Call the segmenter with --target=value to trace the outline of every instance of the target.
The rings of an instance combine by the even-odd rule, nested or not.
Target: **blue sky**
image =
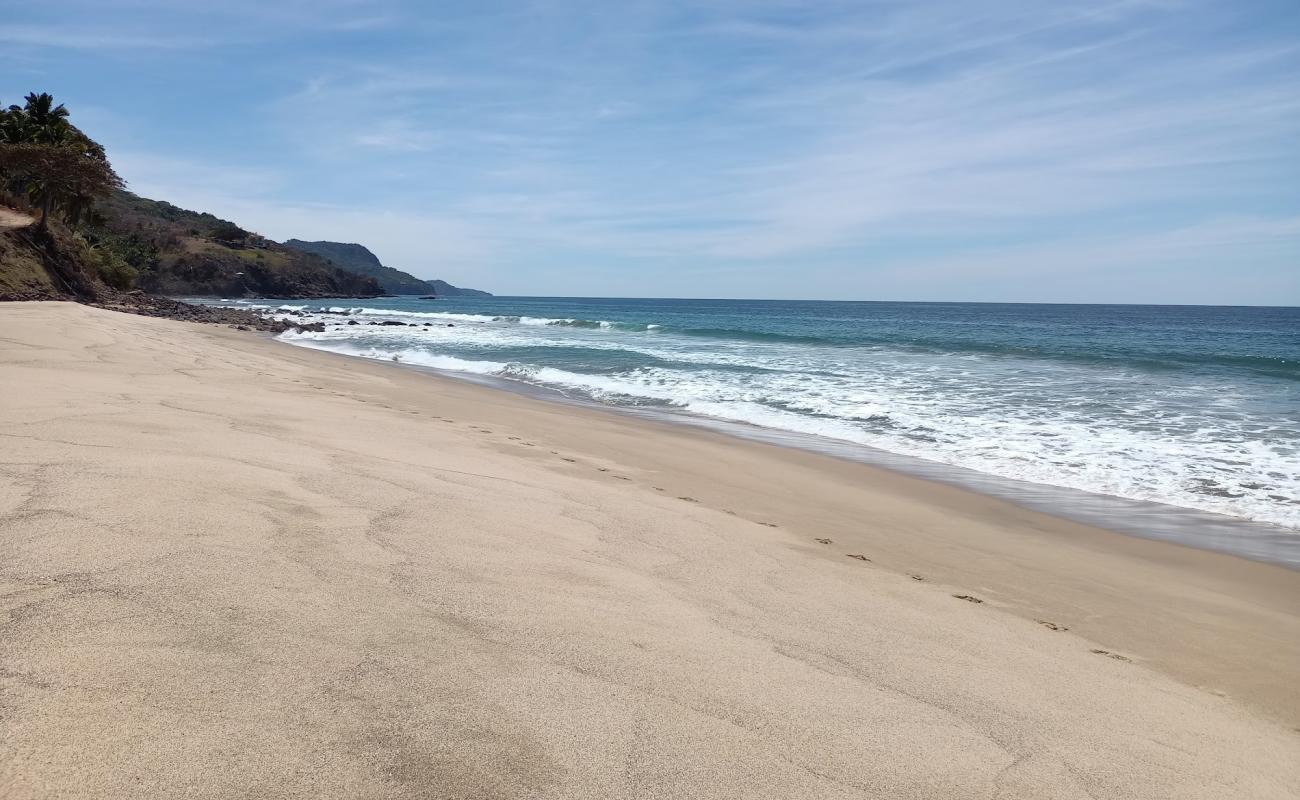
[[[138,193],[225,216],[270,237],[361,241],[392,267],[504,294],[855,299],[1300,304],[1300,2],[1284,1],[982,2],[468,2],[462,3],[101,0],[35,4],[0,0],[0,101],[13,102],[29,90],[50,91],[72,109],[74,121],[106,145],[118,170]]]

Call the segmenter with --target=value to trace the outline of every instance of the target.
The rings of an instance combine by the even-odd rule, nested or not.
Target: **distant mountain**
[[[372,252],[360,244],[323,241],[309,241],[290,239],[283,243],[287,247],[314,254],[349,272],[375,278],[386,293],[393,295],[421,295],[431,293],[431,289],[425,282],[397,269],[384,266]]]
[[[376,279],[385,292],[394,295],[481,296],[492,296],[488,293],[479,290],[459,288],[440,280],[425,281],[397,269],[383,265],[373,253],[360,244],[325,241],[307,241],[292,239],[285,241],[284,246],[316,255],[345,270]]]
[[[475,289],[458,287],[452,285],[442,280],[435,279],[426,282],[433,290],[434,295],[441,296],[489,297],[493,296],[490,292]]]

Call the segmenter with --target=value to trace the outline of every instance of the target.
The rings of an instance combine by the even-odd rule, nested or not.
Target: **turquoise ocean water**
[[[229,301],[273,312],[304,311],[328,325],[324,333],[287,334],[288,342],[337,352],[542,387],[578,400],[785,435],[790,441],[827,445],[841,454],[859,448],[1016,482],[1069,489],[1264,523],[1300,537],[1300,308],[1274,308],[497,297],[312,301]],[[418,324],[418,328],[368,325],[386,319]]]

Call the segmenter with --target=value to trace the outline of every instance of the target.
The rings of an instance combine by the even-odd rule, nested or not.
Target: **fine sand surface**
[[[1300,572],[1114,534],[859,464],[526,397],[395,367],[292,347],[252,334],[48,302],[0,305],[0,797],[16,798],[1297,798],[1300,787]]]

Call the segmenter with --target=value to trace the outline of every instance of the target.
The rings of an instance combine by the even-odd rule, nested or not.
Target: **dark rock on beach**
[[[111,310],[176,320],[243,327],[247,329],[278,333],[297,327],[315,330],[324,330],[322,323],[313,323],[316,327],[269,319],[251,310],[191,304],[169,298],[145,293],[139,290],[128,292],[103,292],[91,305]]]

